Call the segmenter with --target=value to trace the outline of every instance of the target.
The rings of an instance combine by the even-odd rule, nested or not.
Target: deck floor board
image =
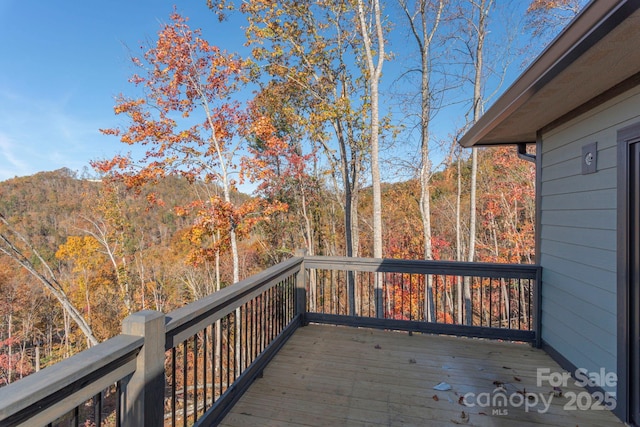
[[[524,344],[467,338],[427,335],[332,326],[309,325],[298,329],[265,369],[263,377],[256,380],[220,425],[232,427],[261,426],[447,426],[457,425],[478,426],[609,426],[624,425],[608,410],[566,410],[563,406],[569,402],[566,396],[552,396],[552,388],[548,384],[536,385],[536,368],[549,368],[551,372],[561,372],[560,367],[543,351]],[[465,395],[472,404],[477,402],[469,393],[491,395],[495,390],[500,383],[516,404],[496,407],[469,406],[460,401]],[[546,412],[537,412],[544,407],[542,403],[526,411],[523,403],[524,393],[551,399],[551,404]],[[562,391],[579,393],[586,391],[570,382]],[[440,382],[447,382],[452,388],[448,391],[439,391],[432,388]]]

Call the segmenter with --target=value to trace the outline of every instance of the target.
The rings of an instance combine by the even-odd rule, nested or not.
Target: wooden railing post
[[[162,426],[164,417],[164,403],[165,375],[164,371],[165,351],[165,314],[150,310],[145,310],[133,314],[124,319],[122,327],[123,334],[145,337],[145,341],[137,358],[137,364],[135,373],[123,382],[123,394],[124,404],[122,410],[123,426]]]
[[[295,310],[295,315],[301,315],[302,326],[306,325],[305,317],[306,317],[307,298],[306,287],[306,272],[304,258],[307,252],[306,249],[297,249],[295,252],[295,256],[302,257],[302,261],[300,265],[300,270],[296,277]]]
[[[535,317],[532,327],[535,333],[535,340],[534,345],[537,349],[542,347],[542,338],[541,334],[542,328],[542,267],[538,266],[536,270],[536,279],[535,277],[533,296],[534,306],[529,316],[534,315]]]

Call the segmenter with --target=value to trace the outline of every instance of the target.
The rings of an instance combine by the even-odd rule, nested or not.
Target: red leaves
[[[115,169],[125,169],[131,164],[131,158],[118,155],[109,160],[92,161],[90,165],[99,171],[99,172],[107,174],[108,173]]]
[[[574,3],[570,0],[532,0],[527,10],[527,13],[530,13],[534,11],[541,11],[539,10],[549,11],[556,8],[566,8]]]
[[[213,196],[207,201],[194,201],[190,205],[176,208],[175,213],[180,216],[190,216],[194,218],[193,223],[185,236],[195,248],[191,255],[190,261],[195,264],[199,264],[207,260],[213,260],[218,251],[224,252],[230,245],[230,230],[234,230],[239,239],[246,237],[257,223],[267,219],[269,215],[287,208],[280,204],[270,204],[258,199],[250,199],[237,206],[217,196]]]

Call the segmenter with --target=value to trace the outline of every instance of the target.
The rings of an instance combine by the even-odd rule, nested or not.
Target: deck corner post
[[[165,352],[165,314],[151,310],[144,310],[130,315],[124,319],[122,326],[122,334],[144,337],[144,343],[137,357],[136,371],[130,377],[123,381],[124,397],[122,412],[122,426],[163,426],[164,404],[165,374],[164,370]]]
[[[536,269],[536,273],[534,293],[534,307],[532,311],[535,316],[533,327],[535,332],[535,337],[534,346],[537,348],[542,348],[542,282],[542,267],[538,265]]]
[[[295,314],[301,316],[301,326],[306,326],[307,323],[305,319],[306,317],[307,298],[306,285],[306,272],[304,259],[307,253],[307,249],[297,249],[295,252],[295,256],[303,258],[300,265],[300,270],[297,275],[296,282],[295,304],[296,310]]]

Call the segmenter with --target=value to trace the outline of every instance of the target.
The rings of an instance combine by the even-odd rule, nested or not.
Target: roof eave
[[[515,139],[507,137],[503,139],[491,135],[492,130],[517,110],[578,58],[596,44],[606,35],[640,7],[640,0],[622,0],[617,2],[592,0],[585,8],[553,41],[492,106],[459,140],[459,144],[465,147],[506,144],[531,143],[536,142],[536,133],[539,129],[521,129],[521,136]]]

